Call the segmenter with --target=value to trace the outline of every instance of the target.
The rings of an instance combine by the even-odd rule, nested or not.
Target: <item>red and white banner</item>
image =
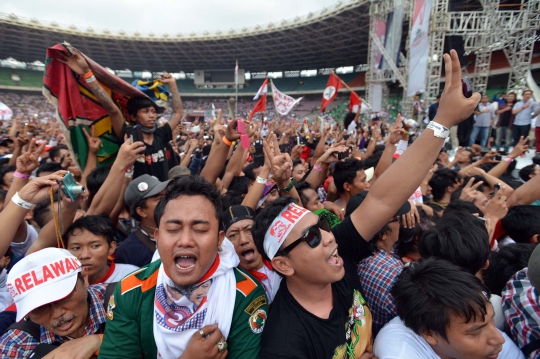
[[[276,88],[272,82],[271,84],[272,88],[275,107],[277,112],[281,115],[287,115],[292,109],[302,98],[295,99],[281,92]]]
[[[432,4],[432,0],[415,0],[413,20],[410,39],[409,77],[407,89],[407,96],[412,96],[419,92],[424,92],[426,79],[428,56],[429,58],[429,39],[428,34],[430,15]]]
[[[330,75],[324,91],[323,96],[321,107],[321,112],[324,112],[326,108],[337,96],[339,89],[345,87],[342,83],[340,79],[333,71]]]
[[[377,37],[383,45],[385,43],[386,27],[386,22],[380,20],[374,19],[373,21],[374,31]],[[374,58],[372,59],[372,63],[373,71],[378,70],[383,56],[382,52],[378,48],[375,44],[373,44],[374,54]]]

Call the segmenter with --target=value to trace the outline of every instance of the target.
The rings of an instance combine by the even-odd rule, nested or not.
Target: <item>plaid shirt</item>
[[[511,330],[512,337],[520,349],[527,344],[540,339],[540,308],[538,302],[538,292],[531,284],[527,276],[528,268],[525,268],[514,275],[507,283],[502,292],[502,306],[505,318]],[[540,354],[540,350],[536,350],[528,357],[537,358]]]
[[[28,333],[17,329],[7,331],[0,339],[0,358],[14,358],[19,359],[28,358],[37,345],[41,343],[51,344],[55,342],[63,343],[71,339],[67,337],[61,337],[41,327],[41,332],[40,341],[33,337]],[[105,284],[91,285],[88,290],[90,301],[90,312],[89,321],[85,328],[84,336],[95,334],[100,334],[101,324],[106,322],[106,315],[103,301],[106,288]]]
[[[373,317],[373,333],[374,337],[382,327],[389,321],[397,316],[397,310],[390,292],[403,268],[403,263],[384,250],[378,249],[373,255],[361,261],[358,266],[358,273],[363,292]]]

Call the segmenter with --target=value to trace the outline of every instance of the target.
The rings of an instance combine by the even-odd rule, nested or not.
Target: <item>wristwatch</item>
[[[293,178],[291,178],[288,186],[284,188],[279,188],[278,186],[278,190],[281,192],[288,192],[295,186],[296,182],[297,181]]]
[[[436,122],[432,121],[430,121],[427,126],[427,129],[430,129],[434,131],[434,136],[440,138],[444,139],[448,138],[450,134],[450,130],[446,127]]]

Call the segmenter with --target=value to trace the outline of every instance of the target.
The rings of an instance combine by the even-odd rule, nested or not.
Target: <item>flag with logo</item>
[[[295,105],[301,101],[302,97],[295,99],[279,91],[275,86],[271,80],[271,84],[274,102],[276,110],[280,115],[287,115],[292,109]]]
[[[119,147],[119,142],[113,134],[111,121],[108,112],[91,92],[86,82],[78,76],[66,65],[56,59],[62,59],[59,53],[66,54],[74,50],[71,45],[65,43],[56,45],[47,49],[45,64],[45,70],[43,78],[43,94],[56,108],[56,117],[59,122],[69,148],[72,153],[72,157],[79,165],[83,171],[85,167],[88,153],[88,146],[82,128],[93,127],[94,135],[100,138],[103,145],[98,152],[98,167],[105,166],[113,162]],[[125,120],[130,121],[130,117],[127,111],[126,106],[129,99],[134,96],[147,97],[144,93],[108,71],[84,54],[90,68],[104,90],[109,94],[124,116]]]
[[[430,14],[432,5],[432,0],[415,0],[410,40],[410,57],[409,78],[407,88],[407,96],[412,96],[419,92],[424,92],[426,88],[427,63],[429,55],[429,39],[428,34]]]
[[[321,112],[324,112],[326,107],[336,98],[339,89],[345,87],[342,83],[340,79],[336,74],[332,72],[329,77],[326,87],[323,93],[322,103],[321,108]]]
[[[254,98],[254,100],[258,100],[250,114],[249,119],[250,123],[255,113],[264,112],[266,109],[266,102],[268,82],[268,78],[266,78]]]
[[[361,103],[362,101],[360,97],[353,91],[351,91],[350,96],[349,108],[349,112],[356,113],[360,108]]]

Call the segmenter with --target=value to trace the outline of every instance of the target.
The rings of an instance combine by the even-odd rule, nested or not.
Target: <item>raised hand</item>
[[[226,139],[231,142],[236,141],[240,138],[240,134],[238,134],[237,127],[238,120],[239,121],[243,121],[242,119],[238,118],[233,120],[232,120],[226,129],[225,134]]]
[[[437,113],[434,121],[439,123],[448,128],[458,124],[469,117],[477,106],[482,96],[478,93],[474,93],[470,98],[466,98],[463,94],[462,87],[462,78],[461,67],[456,50],[451,50],[449,54],[444,54],[446,80],[444,90],[441,96]]]
[[[523,138],[523,136],[521,136],[519,141],[516,145],[515,147],[512,151],[507,157],[515,159],[516,158],[522,155],[523,153],[528,152],[529,148],[528,144],[529,142],[529,137]]]
[[[273,135],[273,152],[267,143],[263,143],[264,147],[272,165],[272,171],[275,179],[277,183],[289,181],[292,176],[292,161],[288,153],[281,154],[278,143],[277,138]]]
[[[39,165],[39,156],[43,151],[46,144],[45,142],[40,146],[36,147],[36,140],[32,139],[29,146],[27,151],[18,157],[16,162],[17,172],[24,174],[30,175]]]
[[[56,59],[60,62],[70,67],[73,71],[79,75],[83,75],[89,72],[90,68],[86,60],[80,52],[76,49],[75,54],[59,52],[58,53],[63,59]]]
[[[83,126],[83,132],[87,140],[88,146],[89,151],[95,154],[98,152],[100,147],[102,147],[102,143],[100,139],[95,137],[94,136],[94,128],[93,126],[91,130],[92,132],[91,136],[87,131]]]
[[[131,167],[139,157],[144,154],[146,147],[143,142],[139,141],[132,143],[127,135],[124,136],[125,140],[118,152],[117,158],[116,158],[115,162],[121,165],[124,170]]]
[[[390,133],[387,140],[389,144],[394,145],[398,143],[402,138],[402,134],[403,134],[405,130],[401,127],[402,122],[402,118],[399,114],[393,126],[390,129]]]
[[[50,195],[50,188],[52,187],[55,193],[58,189],[58,181],[63,181],[63,176],[68,172],[63,170],[50,175],[36,178],[31,181],[22,188],[19,192],[19,197],[25,201],[33,204],[37,204],[47,199],[49,199]]]
[[[337,146],[328,148],[319,159],[322,163],[329,164],[334,162],[338,162],[340,161],[338,158],[338,153],[342,153],[347,151],[348,147],[341,145]]]
[[[170,74],[165,72],[166,73],[162,73],[160,77],[160,81],[165,84],[171,85],[172,84],[176,85],[176,81],[174,77]]]
[[[478,192],[477,188],[483,184],[483,181],[480,181],[473,185],[473,183],[475,179],[471,178],[465,187],[463,188],[459,199],[463,201],[475,202],[474,201],[475,199],[478,194]]]

